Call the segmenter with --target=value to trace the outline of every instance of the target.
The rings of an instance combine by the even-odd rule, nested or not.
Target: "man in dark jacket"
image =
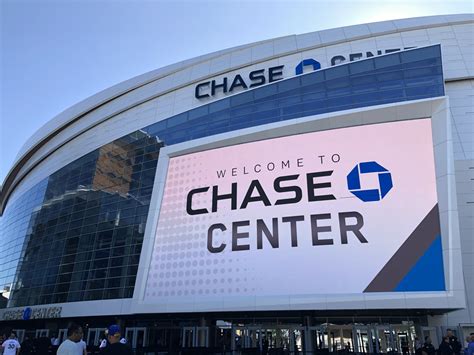
[[[450,344],[448,336],[444,336],[442,341],[438,349],[438,355],[454,355],[454,352]]]
[[[422,354],[431,355],[435,355],[436,350],[432,344],[432,341],[430,337],[426,335],[425,340],[425,341],[421,349]]]
[[[458,340],[456,336],[455,337],[451,329],[447,329],[447,334],[446,334],[449,339],[449,342],[453,351],[455,355],[459,355],[461,351],[462,347],[461,343]]]

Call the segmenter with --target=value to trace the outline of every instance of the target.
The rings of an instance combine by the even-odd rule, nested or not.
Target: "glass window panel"
[[[258,101],[262,99],[266,99],[270,98],[279,91],[277,85],[266,85],[254,91],[254,97],[256,101]]]
[[[401,63],[400,59],[400,55],[397,53],[394,54],[386,55],[374,58],[375,64],[375,68],[378,69],[390,67],[399,65]]]
[[[341,65],[326,70],[325,72],[325,76],[326,80],[331,80],[336,78],[347,77],[349,74],[349,65]]]
[[[414,50],[412,50],[404,51],[400,53],[402,62],[405,63],[410,62],[414,62],[429,58],[437,57],[441,57],[440,49],[440,45],[433,45],[435,46],[431,46],[422,48],[418,48]]]
[[[317,84],[309,85],[307,86],[302,88],[300,92],[302,93],[300,94],[311,93],[320,92],[324,93],[326,89],[326,87],[324,83],[315,83]]]
[[[208,114],[209,112],[209,105],[204,105],[202,106],[197,108],[190,111],[189,114],[189,120],[193,120],[199,118]]]
[[[239,94],[236,94],[230,97],[230,103],[231,107],[236,107],[236,106],[245,104],[250,103],[254,101],[253,92],[253,90],[249,90],[251,91],[246,91]]]
[[[163,121],[158,122],[147,127],[144,130],[147,132],[151,135],[159,135],[160,132],[166,129],[166,124],[167,124],[166,120],[161,120]]]
[[[438,89],[437,87],[429,86],[419,86],[417,87],[407,88],[406,91],[407,96],[420,97],[429,97],[434,94],[438,94]]]
[[[325,78],[325,72],[323,69],[322,71],[318,71],[307,74],[302,75],[299,77],[301,81],[301,84],[303,87],[309,85],[317,83],[321,83],[324,82]]]
[[[230,107],[230,101],[228,98],[224,98],[224,99],[219,100],[212,103],[208,105],[209,107],[209,113],[212,113],[224,110]]]
[[[293,78],[285,80],[278,81],[276,85],[277,85],[277,89],[280,94],[282,93],[286,93],[289,91],[297,91],[301,85],[299,78],[300,77],[295,77],[297,78]]]
[[[188,118],[188,116],[187,112],[180,114],[169,119],[167,119],[167,128],[176,127],[174,126],[180,125],[186,122]]]
[[[411,68],[424,67],[441,67],[441,59],[442,58],[438,57],[436,58],[432,58],[415,61],[411,62],[403,63],[403,68],[407,69]]]
[[[351,74],[358,74],[367,72],[371,71],[375,69],[374,64],[374,60],[372,59],[368,59],[370,60],[363,60],[354,62],[349,65],[349,69]]]

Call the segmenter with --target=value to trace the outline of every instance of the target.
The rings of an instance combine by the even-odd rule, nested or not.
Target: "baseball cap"
[[[113,324],[115,325],[110,325],[107,330],[108,330],[108,335],[112,336],[116,336],[121,334],[120,328],[119,325]]]

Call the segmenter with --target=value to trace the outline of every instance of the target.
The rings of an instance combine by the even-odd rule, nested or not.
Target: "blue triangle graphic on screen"
[[[441,238],[439,234],[431,245],[412,268],[400,282],[394,290],[395,291],[444,291],[445,289],[444,271]]]

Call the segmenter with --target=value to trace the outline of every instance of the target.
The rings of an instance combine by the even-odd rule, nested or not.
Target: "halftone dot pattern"
[[[232,294],[238,294],[250,289],[246,287],[247,277],[234,277],[235,269],[229,266],[239,262],[239,258],[233,257],[228,250],[217,255],[210,253],[207,249],[207,231],[210,225],[221,218],[219,212],[214,214],[188,215],[186,211],[186,198],[189,191],[193,189],[205,186],[212,186],[212,178],[202,170],[201,158],[194,154],[170,159],[164,192],[156,234],[153,256],[147,282],[146,293],[146,298],[157,299],[168,297],[184,297],[204,295],[222,296]],[[211,208],[211,194],[196,194],[193,199],[193,209]]]

